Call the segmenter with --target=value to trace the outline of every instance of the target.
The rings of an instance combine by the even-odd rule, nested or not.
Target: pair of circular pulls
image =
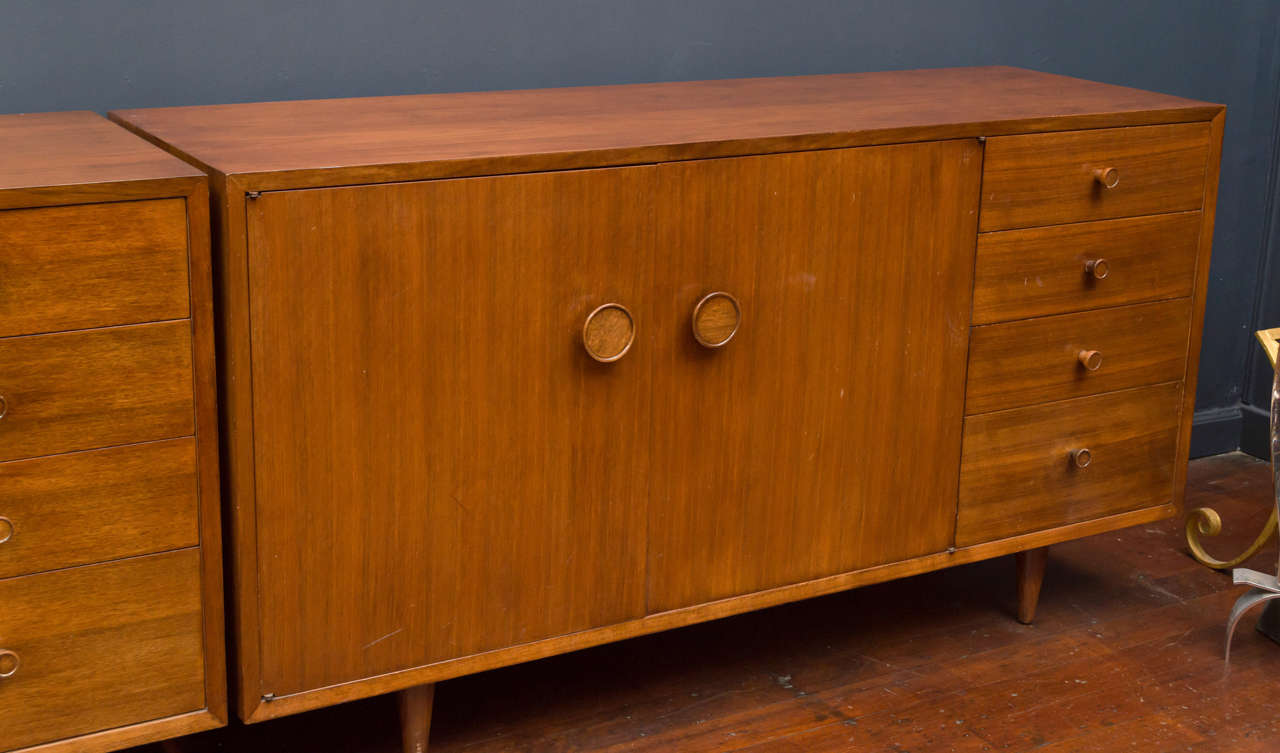
[[[636,327],[634,317],[624,305],[610,302],[599,306],[588,315],[583,327],[582,339],[585,350],[591,358],[602,363],[611,363],[620,359],[628,352],[635,339]],[[695,305],[691,319],[693,336],[701,346],[712,349],[722,347],[735,336],[741,320],[741,308],[736,298],[728,293],[717,290],[704,296]]]

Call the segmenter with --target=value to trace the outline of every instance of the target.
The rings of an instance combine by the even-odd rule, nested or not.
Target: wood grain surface
[[[1204,194],[1206,161],[1210,144],[1210,126],[1206,123],[1183,124],[995,137],[987,141],[984,166],[980,230],[988,231],[1200,209]],[[1111,166],[1119,171],[1118,185],[1105,189],[1095,176],[1096,169]]]
[[[205,705],[199,553],[193,549],[0,581],[0,647],[20,654],[21,664],[14,676],[0,680],[0,743],[8,750],[202,709]]]
[[[1207,120],[1223,108],[1217,105],[1009,67],[985,67],[490,92],[236,104],[118,111],[110,116],[219,174],[260,176],[246,183],[254,190],[558,169],[1082,128]]]
[[[971,332],[965,413],[973,414],[1181,379],[1184,375],[1191,310],[1191,299],[1176,299],[1169,301],[1111,308],[976,327]],[[1080,354],[1095,351],[1100,355],[1101,366],[1092,371],[1081,363]]]
[[[965,418],[956,545],[967,546],[1033,531],[1169,503],[1173,493],[1174,456],[1181,410],[1182,386],[1177,382]],[[1087,468],[1075,468],[1069,461],[1072,450],[1088,448],[1093,460]]]
[[[249,202],[253,396],[262,673],[257,695],[293,693],[639,617],[644,611],[644,537],[649,488],[650,380],[654,349],[652,167],[263,194]],[[612,364],[597,364],[582,349],[581,334],[585,316],[604,302],[619,302],[633,311],[639,336],[626,357]]]
[[[649,611],[657,612],[947,549],[951,545],[960,427],[980,149],[973,140],[660,165],[660,184],[654,421],[653,491],[649,515]],[[726,347],[709,351],[696,342],[687,325],[694,306],[708,292],[720,290],[735,296],[743,309],[740,331]],[[912,473],[901,473],[900,458],[912,457]]]
[[[0,314],[0,337],[183,318],[189,315],[188,270],[188,233],[184,199],[170,199],[0,211]]]
[[[0,545],[0,578],[199,545],[195,441],[187,438],[11,462],[0,463],[0,515],[12,522],[13,535]]]
[[[0,395],[7,405],[7,413],[0,420],[0,461],[190,435],[195,432],[190,321],[180,321],[67,333],[0,339]]]
[[[979,234],[975,269],[974,324],[983,324],[1125,304],[1190,296],[1193,290],[1201,219],[1200,212],[1183,213]],[[1106,259],[1109,270],[1105,279],[1096,279],[1085,271],[1086,262]]]
[[[84,188],[92,185],[200,177],[199,170],[149,144],[95,113],[84,111],[68,112],[0,115],[0,143],[6,146],[0,153],[0,193],[25,189],[64,189],[70,193],[78,193]],[[120,184],[102,188],[104,192],[124,189]]]

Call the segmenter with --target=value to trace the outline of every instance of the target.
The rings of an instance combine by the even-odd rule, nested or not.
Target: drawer
[[[0,337],[183,318],[189,315],[186,203],[181,199],[157,200],[1,211],[0,216]]]
[[[195,439],[187,438],[25,460],[0,463],[0,578],[32,573],[198,545]]]
[[[1192,296],[1201,218],[1200,212],[1193,212],[980,234],[978,238],[972,322],[981,324],[1071,312],[1100,307]]]
[[[956,545],[965,546],[1171,502],[1182,393],[1181,383],[1177,382],[965,418]],[[1085,468],[1077,467],[1072,453],[1087,449],[1091,460]]]
[[[1196,123],[996,137],[986,141],[980,220],[980,231],[987,231],[1201,209],[1209,144],[1209,124]]]
[[[191,435],[194,430],[192,362],[189,321],[184,321],[5,339],[0,341],[0,397],[4,414],[0,419],[0,461]]]
[[[0,652],[0,671],[14,670],[11,676],[0,678],[0,750],[18,749],[54,740],[198,710],[205,706],[198,548],[0,581]]]
[[[1172,300],[976,327],[972,328],[966,389],[966,414],[976,414],[1184,378],[1191,311],[1191,299]]]

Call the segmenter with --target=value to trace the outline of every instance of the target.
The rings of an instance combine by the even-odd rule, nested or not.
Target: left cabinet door
[[[274,192],[247,201],[262,693],[288,694],[640,617],[644,611],[644,538],[648,493],[651,349],[652,207],[654,168],[640,167]],[[589,357],[584,339],[607,358],[634,334],[626,354],[606,364]],[[594,325],[584,329],[588,316],[608,303]]]

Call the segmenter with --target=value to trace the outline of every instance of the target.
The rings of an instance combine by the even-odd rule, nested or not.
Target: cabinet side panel
[[[1201,224],[1197,262],[1193,310],[1189,335],[1186,374],[1174,490],[1174,502],[1180,513],[1184,506],[1186,474],[1189,459],[1191,435],[1196,403],[1196,394],[1208,288],[1221,163],[1223,135],[1226,114],[1224,109],[1210,123],[1208,152],[1206,162]]]

